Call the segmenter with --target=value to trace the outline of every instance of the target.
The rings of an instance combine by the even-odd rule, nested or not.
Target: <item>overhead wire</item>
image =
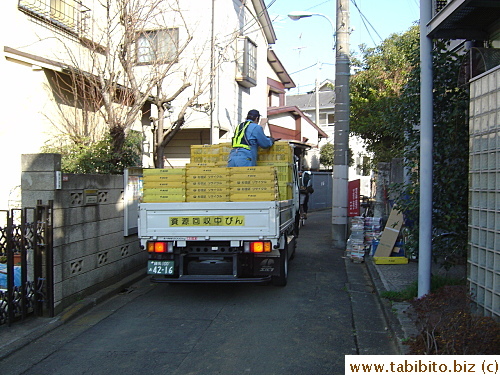
[[[356,0],[351,0],[351,1],[358,11],[361,17],[361,19],[372,41],[375,45],[377,44],[373,38],[371,33],[366,23],[371,27],[381,41],[383,41],[383,39],[372,24],[370,22],[366,16],[363,13],[359,7],[356,2]]]

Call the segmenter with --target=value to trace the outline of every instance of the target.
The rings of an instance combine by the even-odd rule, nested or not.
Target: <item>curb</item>
[[[417,334],[417,331],[414,322],[409,317],[407,310],[411,309],[411,305],[406,302],[393,303],[379,295],[383,291],[387,291],[385,286],[386,284],[384,277],[370,258],[365,258],[368,272],[375,287],[377,297],[380,303],[384,315],[389,326],[389,329],[396,339],[396,344],[401,355],[408,354],[409,349],[402,343],[411,336]]]
[[[55,317],[51,318],[36,317],[34,318],[28,318],[23,322],[14,323],[10,328],[6,326],[1,328],[2,340],[0,340],[0,361],[34,341],[66,323],[78,317],[87,312],[97,305],[107,300],[129,286],[141,280],[147,276],[144,270],[140,270],[124,278],[118,282],[95,293],[85,298],[69,307]]]

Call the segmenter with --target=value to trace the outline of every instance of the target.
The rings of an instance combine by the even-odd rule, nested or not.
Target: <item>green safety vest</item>
[[[232,146],[233,148],[238,147],[243,148],[249,150],[251,149],[250,145],[242,143],[243,138],[245,137],[245,133],[247,128],[251,122],[252,121],[248,121],[239,124],[232,139]]]

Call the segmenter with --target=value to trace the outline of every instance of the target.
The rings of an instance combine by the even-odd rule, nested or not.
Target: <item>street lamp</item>
[[[335,42],[336,34],[333,22],[332,21],[329,17],[323,14],[317,13],[313,13],[305,11],[293,11],[288,14],[288,17],[293,20],[296,21],[303,18],[307,18],[313,16],[319,16],[325,18],[329,23],[332,29],[333,40],[332,45],[332,49],[336,50],[335,49]]]
[[[332,27],[333,45],[336,57],[335,66],[335,109],[334,150],[333,184],[332,201],[332,236],[334,247],[345,249],[347,241],[347,203],[348,181],[349,143],[349,123],[350,109],[349,88],[350,70],[349,47],[349,0],[337,0],[336,28],[334,28],[333,23],[326,15],[308,12],[292,12],[288,15],[292,20],[296,20],[317,15],[327,19]]]

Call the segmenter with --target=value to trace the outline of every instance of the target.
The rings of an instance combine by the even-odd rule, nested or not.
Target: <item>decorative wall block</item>
[[[125,245],[120,247],[120,251],[121,257],[125,257],[129,255],[129,245]]]
[[[70,202],[71,206],[79,206],[83,204],[83,192],[70,192]]]
[[[70,265],[71,275],[75,275],[82,272],[83,268],[83,259],[82,259],[71,262],[70,261]]]
[[[97,254],[97,262],[98,266],[102,266],[108,263],[108,252],[106,251],[102,252]]]

